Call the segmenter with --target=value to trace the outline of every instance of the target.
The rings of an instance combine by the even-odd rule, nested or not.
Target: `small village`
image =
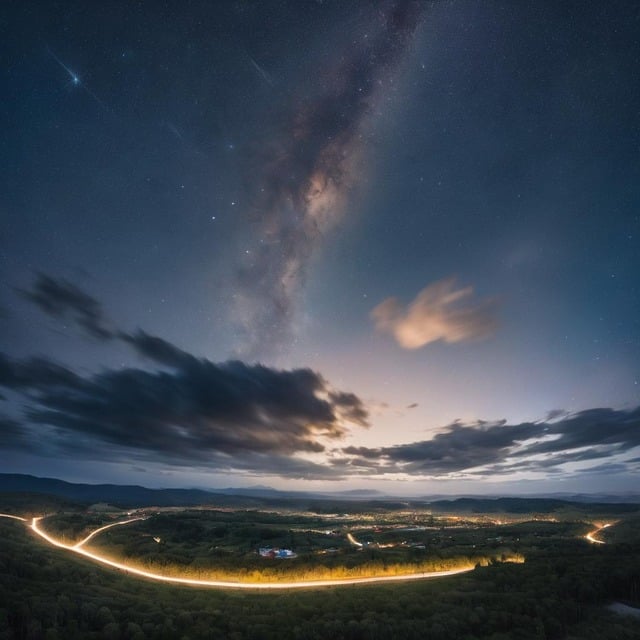
[[[261,547],[258,551],[259,555],[264,558],[281,559],[292,559],[297,557],[296,553],[289,549],[279,548],[265,547]]]

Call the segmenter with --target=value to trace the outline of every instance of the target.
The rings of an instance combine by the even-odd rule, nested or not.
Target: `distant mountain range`
[[[211,491],[202,489],[152,489],[136,485],[94,484],[71,483],[57,479],[20,474],[0,474],[0,493],[33,493],[46,494],[86,503],[105,502],[124,507],[141,506],[193,506],[213,504],[228,506],[254,507],[278,504],[282,501],[310,501],[331,498],[344,499],[368,499],[383,495],[376,491],[359,490],[325,494],[295,491],[287,492],[260,485],[251,487],[215,489]]]
[[[262,485],[254,485],[248,487],[212,489],[211,493],[230,495],[240,495],[258,497],[267,497],[280,498],[284,497],[305,498],[313,499],[314,498],[339,497],[347,499],[351,498],[356,499],[371,499],[375,498],[388,499],[389,497],[379,491],[375,490],[360,489],[334,492],[320,492],[286,491],[278,490],[268,486]]]
[[[212,502],[215,498],[214,494],[206,491],[195,489],[151,489],[134,485],[96,484],[78,484],[50,478],[41,478],[29,475],[15,474],[0,474],[0,492],[17,492],[49,494],[84,503],[92,503],[105,502],[125,507],[154,505],[161,506],[183,506],[207,504]]]
[[[25,493],[50,495],[86,504],[103,502],[126,508],[150,506],[189,506],[212,505],[245,508],[284,507],[308,508],[320,511],[360,511],[368,509],[398,509],[429,508],[438,513],[519,513],[546,512],[573,507],[579,509],[588,504],[590,509],[615,510],[621,513],[638,510],[640,495],[627,494],[620,496],[611,495],[551,494],[532,496],[430,496],[406,498],[385,495],[378,491],[356,490],[328,493],[282,491],[261,485],[250,487],[217,489],[210,491],[202,489],[152,489],[135,485],[97,484],[81,484],[20,474],[0,474],[0,493]]]

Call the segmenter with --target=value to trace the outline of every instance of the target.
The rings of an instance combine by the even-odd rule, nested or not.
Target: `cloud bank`
[[[0,442],[4,448],[15,447],[53,455],[75,453],[90,457],[136,455],[174,463],[230,468],[258,465],[275,473],[282,472],[280,457],[292,457],[300,453],[317,453],[325,450],[327,442],[343,438],[352,426],[367,426],[367,411],[355,395],[335,390],[317,373],[307,368],[286,371],[234,361],[217,364],[185,354],[170,370],[149,371],[135,368],[112,370],[85,376],[45,359],[17,361],[0,354],[0,386],[22,395],[26,408],[22,428],[16,420],[3,420]]]
[[[369,410],[356,395],[334,389],[320,374],[309,369],[282,370],[235,361],[214,364],[142,330],[126,332],[111,325],[98,301],[68,282],[40,274],[30,290],[20,292],[47,314],[74,323],[87,335],[125,344],[152,365],[150,369],[128,368],[83,375],[47,358],[13,359],[0,353],[0,392],[18,396],[24,409],[22,416],[0,416],[0,449],[25,451],[40,455],[115,461],[143,460],[196,468],[247,472],[310,479],[399,476],[422,478],[507,477],[526,472],[546,475],[580,473],[636,473],[640,471],[640,407],[627,411],[600,407],[572,414],[552,410],[544,421],[509,424],[504,421],[453,422],[428,440],[382,447],[343,446],[340,441],[369,425]],[[452,281],[437,283],[428,299],[466,299],[469,289],[456,290]]]
[[[318,373],[309,369],[280,370],[236,361],[216,363],[195,356],[166,341],[141,330],[126,332],[114,327],[106,329],[109,324],[99,302],[70,283],[40,273],[31,289],[20,292],[48,315],[73,322],[87,335],[124,344],[155,365],[156,369],[127,368],[83,375],[44,357],[16,361],[0,352],[0,389],[19,395],[25,408],[22,420],[0,416],[0,446],[49,455],[80,455],[91,458],[126,459],[132,457],[220,469],[241,469],[304,476],[324,476],[324,468],[295,456],[323,452],[329,442],[343,439],[352,427],[368,427],[368,411],[356,394],[336,390]]]
[[[252,356],[281,348],[292,339],[297,300],[303,288],[311,258],[324,241],[326,233],[344,217],[349,192],[356,181],[355,163],[362,146],[364,119],[371,113],[387,76],[401,58],[417,25],[421,9],[419,3],[402,1],[377,12],[378,23],[371,36],[346,53],[333,73],[319,79],[317,95],[304,103],[291,116],[286,127],[266,145],[270,150],[258,173],[256,192],[249,215],[258,222],[254,233],[259,240],[245,254],[243,263],[237,273],[234,319],[244,332],[242,354]]]
[[[406,308],[395,298],[386,299],[371,311],[371,316],[378,331],[391,334],[400,346],[406,349],[416,349],[437,341],[453,343],[483,339],[489,337],[497,327],[495,300],[488,299],[479,301],[473,300],[473,287],[457,288],[455,279],[449,278],[431,284],[422,290]]]
[[[471,424],[453,423],[429,440],[380,448],[346,447],[340,450],[339,467],[352,467],[354,472],[368,475],[373,473],[382,474],[396,473],[420,476],[443,477],[461,473],[479,476],[507,475],[519,472],[559,472],[569,463],[585,463],[621,455],[640,446],[640,407],[628,411],[600,408],[583,411],[551,421],[508,424],[504,421],[492,422],[479,421]],[[619,459],[615,462],[630,470],[629,464],[638,471],[638,459],[624,461]]]

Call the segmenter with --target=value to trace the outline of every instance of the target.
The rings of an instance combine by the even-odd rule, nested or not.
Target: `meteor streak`
[[[108,110],[107,105],[90,89],[82,82],[79,76],[66,65],[62,61],[48,46],[47,51],[52,58],[64,69],[69,76],[73,85],[81,87],[89,95],[102,107],[106,110]]]
[[[167,127],[181,142],[185,142],[184,137],[181,132],[177,129],[177,127],[170,122],[166,121],[168,122],[165,123]]]
[[[67,73],[70,77],[72,84],[76,85],[80,84],[80,80],[78,75],[72,71],[69,67],[65,65],[62,61],[51,49],[47,47],[47,51],[53,58]]]
[[[274,85],[273,79],[271,77],[256,61],[254,58],[247,53],[247,56],[252,65],[263,79],[271,86],[273,87]]]

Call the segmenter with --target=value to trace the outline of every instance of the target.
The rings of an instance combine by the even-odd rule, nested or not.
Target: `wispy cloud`
[[[18,290],[21,295],[32,302],[48,315],[57,318],[69,320],[78,324],[88,335],[103,340],[113,338],[113,331],[99,302],[73,284],[61,278],[55,278],[39,272],[31,288],[27,290]]]
[[[401,474],[440,477],[461,473],[484,476],[505,475],[523,471],[549,473],[562,469],[568,464],[585,464],[616,456],[615,463],[625,465],[631,462],[618,459],[622,454],[640,446],[640,407],[629,411],[601,408],[582,411],[553,421],[508,424],[504,421],[492,422],[479,421],[471,424],[453,423],[429,440],[378,448],[349,446],[340,450],[342,457],[341,467],[348,463],[354,470],[364,466],[370,474]]]
[[[388,298],[375,307],[371,312],[371,316],[378,330],[392,335],[401,347],[408,349],[416,349],[437,341],[453,343],[483,339],[491,335],[497,327],[496,310],[497,302],[493,299],[475,300],[472,287],[457,288],[455,278],[448,278],[431,284],[424,288],[406,308],[395,298]]]

